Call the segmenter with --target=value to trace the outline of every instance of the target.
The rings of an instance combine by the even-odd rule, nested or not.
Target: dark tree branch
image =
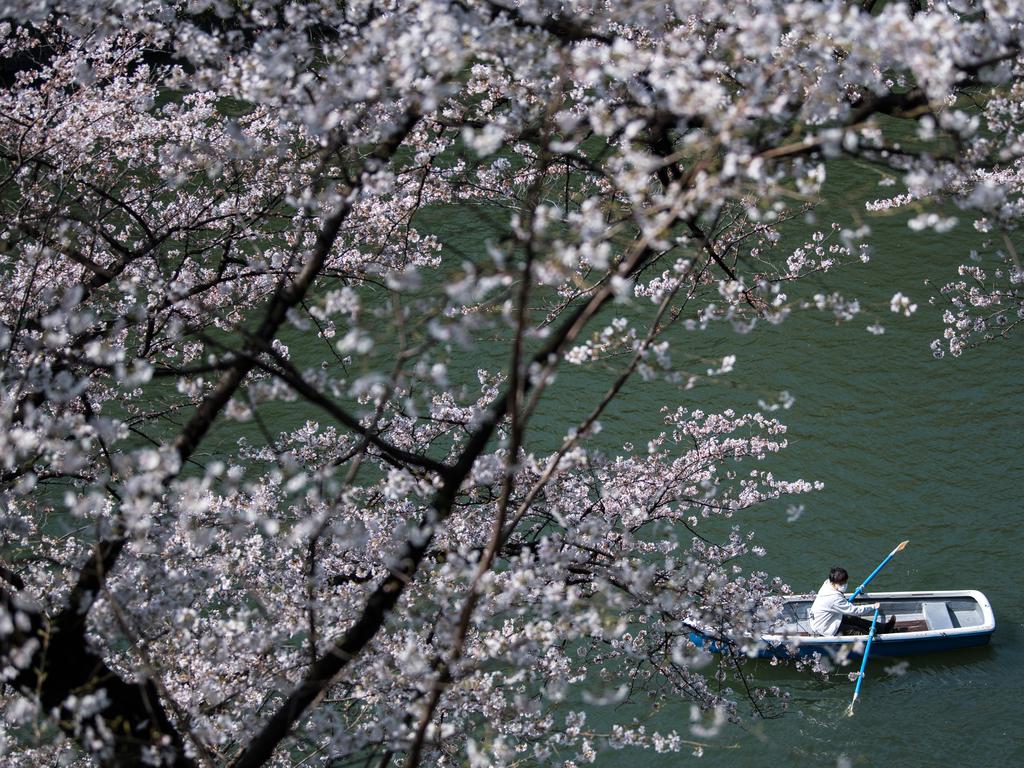
[[[445,477],[451,472],[452,468],[427,456],[407,451],[389,443],[372,430],[362,425],[358,419],[306,381],[296,369],[286,360],[274,354],[275,365],[270,365],[256,358],[252,359],[254,366],[282,380],[304,398],[324,410],[350,430],[360,435],[389,458],[400,465],[418,467]]]
[[[370,595],[358,619],[344,632],[309,670],[303,680],[288,696],[233,764],[233,768],[256,768],[265,764],[304,713],[319,701],[348,665],[373,639],[384,624],[407,586],[414,579],[424,555],[430,547],[437,526],[444,522],[452,512],[457,492],[489,442],[499,421],[506,416],[512,401],[511,392],[506,391],[495,401],[469,438],[455,463],[445,475],[443,484],[433,499],[431,511],[419,524],[417,536],[406,541],[389,574]],[[585,303],[578,307],[552,335],[547,344],[533,356],[532,362],[549,366],[560,359],[566,345],[575,339],[589,320],[615,295],[607,283]],[[621,272],[629,275],[652,253],[646,241],[641,241],[631,258],[622,265]],[[536,382],[527,379],[523,384],[524,395]]]

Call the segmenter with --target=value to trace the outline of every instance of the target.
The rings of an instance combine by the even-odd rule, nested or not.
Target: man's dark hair
[[[848,580],[848,573],[843,567],[834,567],[830,569],[829,578],[830,582],[837,584],[845,584]]]

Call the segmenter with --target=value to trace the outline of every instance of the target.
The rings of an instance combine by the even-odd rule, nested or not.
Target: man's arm
[[[849,615],[860,616],[872,613],[878,605],[877,603],[870,604],[854,605],[843,595],[839,595],[834,607],[845,615]]]

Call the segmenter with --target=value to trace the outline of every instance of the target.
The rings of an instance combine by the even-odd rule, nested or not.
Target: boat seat
[[[925,603],[923,606],[923,612],[930,630],[953,629],[954,625],[951,619],[947,605],[944,603]]]

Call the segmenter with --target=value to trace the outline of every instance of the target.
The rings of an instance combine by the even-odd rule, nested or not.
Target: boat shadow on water
[[[872,658],[870,665],[871,675],[875,680],[884,681],[904,677],[909,673],[928,676],[957,674],[976,666],[993,662],[999,652],[998,645],[987,645],[951,652],[942,652],[906,657]],[[851,673],[856,673],[858,666],[858,658],[850,655],[844,663],[832,665],[827,673],[809,673],[806,668],[797,668],[793,660],[777,661],[773,664],[772,659],[755,657],[747,660],[743,669],[759,684],[785,685],[795,692],[804,686],[812,687],[817,690],[826,689],[838,684],[849,685]],[[797,684],[795,691],[791,684]]]

